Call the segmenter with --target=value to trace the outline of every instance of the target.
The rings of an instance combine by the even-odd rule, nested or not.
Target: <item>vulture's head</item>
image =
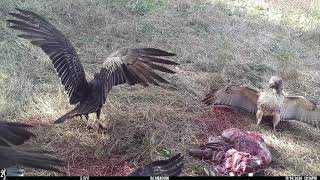
[[[283,81],[280,77],[276,76],[272,76],[270,80],[269,81],[269,87],[278,91],[282,91],[283,89]]]

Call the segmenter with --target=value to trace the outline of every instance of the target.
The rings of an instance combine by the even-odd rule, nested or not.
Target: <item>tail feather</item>
[[[288,111],[284,114],[282,114],[281,119],[282,120],[295,120],[303,122],[316,127],[320,127],[320,111],[311,111],[301,110],[297,110],[295,111]]]
[[[57,124],[62,123],[67,120],[72,118],[77,115],[78,115],[77,112],[77,107],[72,110],[68,112],[55,121],[54,124]]]

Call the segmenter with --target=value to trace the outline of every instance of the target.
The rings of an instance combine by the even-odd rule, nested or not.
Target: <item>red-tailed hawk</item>
[[[70,42],[61,31],[56,28],[44,18],[37,14],[26,10],[17,9],[20,13],[8,13],[18,20],[7,20],[11,25],[8,27],[24,32],[17,37],[19,37],[30,40],[32,44],[39,47],[49,56],[69,98],[69,103],[77,106],[54,122],[61,123],[76,116],[84,115],[88,120],[88,114],[95,112],[99,120],[102,107],[106,100],[109,91],[115,86],[126,83],[130,85],[139,84],[147,87],[150,83],[159,87],[159,83],[169,83],[164,79],[152,70],[156,70],[168,73],[174,73],[176,72],[157,64],[178,65],[178,63],[168,60],[156,57],[157,56],[172,56],[176,55],[159,49],[149,48],[139,48],[118,50],[107,57],[99,72],[94,74],[94,79],[87,81],[85,72],[76,51]]]
[[[290,96],[285,93],[283,89],[283,81],[280,77],[274,76],[270,79],[268,88],[264,91],[260,91],[246,86],[242,86],[234,85],[230,84],[223,88],[218,90],[216,89],[211,90],[205,97],[203,102],[208,105],[212,104],[219,105],[224,105],[233,107],[241,109],[251,113],[255,113],[257,120],[257,125],[259,125],[261,121],[263,116],[272,116],[274,129],[278,123],[282,120],[296,120],[304,122],[317,127],[320,126],[320,109],[313,103],[305,98],[301,96]]]

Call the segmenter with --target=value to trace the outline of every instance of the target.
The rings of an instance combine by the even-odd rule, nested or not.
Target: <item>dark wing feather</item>
[[[8,122],[0,121],[0,145],[3,146],[20,145],[24,143],[26,141],[35,136],[34,134],[25,129],[25,128],[32,127],[32,126],[27,124],[14,122]]]
[[[259,97],[259,92],[256,90],[245,86],[227,85],[227,86],[219,90],[215,89],[212,90],[207,94],[202,102],[203,102],[208,105],[212,104],[219,105],[224,105],[233,107],[241,109],[247,111],[251,113],[256,113],[257,109],[257,101]]]
[[[71,43],[69,41],[63,34],[50,23],[45,19],[39,15],[29,11],[18,9],[19,13],[8,13],[18,19],[16,20],[6,20],[11,24],[9,27],[17,30],[22,31],[23,34],[18,35],[19,37],[30,40],[32,44],[39,47],[48,55],[52,62],[57,73],[60,78],[66,92],[67,92],[70,104],[75,104],[81,101],[85,96],[88,91],[88,84],[85,77],[85,73],[81,63],[77,54]]]
[[[320,108],[317,107],[316,104],[301,96],[286,96],[284,100],[283,108],[281,110],[281,119],[284,120],[297,120],[318,127],[320,126]]]
[[[0,169],[6,168],[12,166],[19,164],[28,167],[40,169],[50,170],[60,172],[57,168],[57,166],[63,166],[64,162],[54,157],[47,155],[47,152],[43,150],[34,150],[26,149],[15,147],[6,147],[0,146]]]
[[[166,80],[154,72],[153,70],[157,70],[159,71],[173,74],[175,72],[163,66],[158,64],[175,65],[179,65],[176,62],[160,58],[153,56],[175,56],[175,54],[164,51],[159,49],[149,48],[142,48],[138,49],[126,49],[120,50],[112,54],[109,58],[114,58],[112,59],[120,61],[125,66],[124,71],[126,75],[126,79],[128,84],[132,85],[138,83],[139,83],[145,86],[149,84],[160,85],[156,82],[168,83]]]
[[[175,73],[175,72],[165,67],[157,64],[179,65],[178,63],[168,60],[160,58],[153,56],[174,56],[175,54],[164,51],[159,49],[149,48],[141,48],[139,49],[125,49],[117,51],[111,54],[104,63],[103,67],[99,73],[95,74],[95,79],[99,86],[103,87],[102,90],[105,95],[111,90],[113,86],[115,86],[126,83],[130,85],[133,85],[138,83],[144,86],[151,84],[158,86],[161,85],[158,83],[168,83],[166,80],[156,73],[155,74],[154,70],[158,70],[164,72],[171,73]],[[104,103],[106,99],[106,95],[98,99]]]
[[[184,163],[183,162],[183,156],[180,154],[177,155],[170,158],[171,159],[161,160],[155,161],[143,167],[137,169],[128,176],[178,176],[181,174]]]

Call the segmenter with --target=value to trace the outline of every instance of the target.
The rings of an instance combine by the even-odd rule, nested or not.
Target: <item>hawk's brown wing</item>
[[[320,125],[320,108],[317,107],[316,104],[301,96],[286,96],[284,100],[283,108],[281,110],[281,119],[284,120],[296,120],[301,121],[314,126],[319,127]]]
[[[212,90],[206,95],[204,100],[201,102],[203,102],[208,105],[212,104],[219,105],[223,105],[238,108],[246,111],[252,113],[256,113],[257,109],[257,101],[259,97],[259,91],[256,90],[252,88],[246,86],[228,85],[227,86],[223,88],[218,90],[216,89]]]
[[[69,41],[63,34],[50,23],[45,19],[39,15],[30,11],[18,9],[19,13],[8,13],[18,19],[16,20],[7,20],[11,25],[8,27],[18,30],[22,32],[22,34],[18,35],[19,37],[30,40],[32,44],[39,47],[49,56],[69,98],[69,102],[72,104],[75,104],[81,101],[85,96],[88,90],[88,84],[85,77],[85,73],[81,63],[77,54],[71,43]]]
[[[16,147],[8,147],[0,146],[0,169],[1,169],[16,165],[22,165],[28,167],[40,169],[50,170],[60,172],[60,170],[56,168],[58,167],[56,166],[64,166],[64,161],[60,160],[55,157],[48,155],[52,152],[50,152],[42,150],[33,150]]]
[[[175,73],[175,72],[161,65],[179,65],[176,62],[160,58],[155,56],[174,56],[175,54],[164,51],[159,49],[149,48],[140,48],[138,49],[124,49],[117,51],[113,53],[106,59],[100,72],[95,75],[95,79],[97,79],[99,84],[104,87],[103,90],[103,94],[107,95],[112,88],[114,86],[126,83],[130,85],[133,85],[138,83],[144,86],[148,86],[149,84],[153,84],[159,86],[159,83],[169,83],[164,78],[157,74],[154,70],[169,73]],[[101,96],[101,101],[105,102],[106,96]]]
[[[33,127],[32,126],[27,124],[15,122],[10,122],[0,121],[0,146],[4,146],[19,145],[23,144],[26,141],[32,137],[36,136],[25,128]]]
[[[302,96],[285,96],[284,103],[284,108],[287,109],[303,109],[309,111],[315,111],[317,107],[317,105],[309,100]]]
[[[181,174],[183,165],[183,156],[180,154],[177,155],[166,160],[161,160],[155,161],[149,164],[137,169],[128,176],[178,176]]]

